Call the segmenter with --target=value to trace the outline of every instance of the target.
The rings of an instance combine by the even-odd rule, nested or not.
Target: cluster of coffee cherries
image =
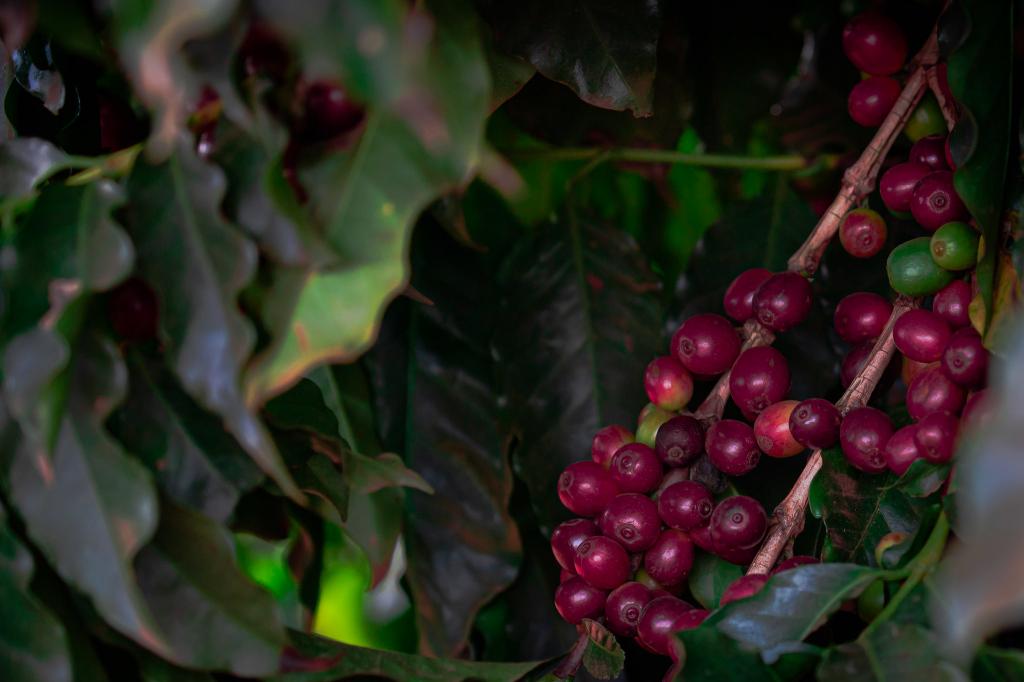
[[[877,12],[870,11],[853,18],[844,28],[842,39],[844,52],[853,65],[864,74],[864,78],[853,87],[848,98],[848,110],[850,115],[858,124],[869,127],[877,127],[884,120],[901,93],[901,84],[893,76],[902,69],[908,54],[908,44],[901,27],[893,20]]]

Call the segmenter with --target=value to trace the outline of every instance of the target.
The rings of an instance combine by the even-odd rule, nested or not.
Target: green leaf
[[[65,630],[59,621],[31,595],[28,585],[35,565],[29,552],[6,525],[6,510],[0,505],[0,673],[4,679],[13,682],[71,682],[71,664]]]
[[[294,651],[286,653],[284,665],[293,671],[268,678],[267,682],[328,682],[351,676],[376,676],[396,680],[416,680],[420,682],[515,682],[538,666],[540,662],[500,663],[467,661],[455,659],[430,658],[411,654],[377,650],[344,644],[292,630],[289,634]]]
[[[238,309],[238,292],[251,278],[257,261],[254,246],[221,217],[218,209],[226,187],[223,172],[199,160],[187,139],[178,139],[175,152],[162,164],[136,163],[129,179],[129,202],[125,218],[138,252],[138,268],[142,277],[155,288],[160,301],[160,332],[171,364],[184,389],[204,407],[221,416],[230,432],[257,463],[290,496],[301,498],[262,423],[243,399],[238,376],[253,346],[254,334],[251,325]]]
[[[0,198],[6,207],[17,201],[31,197],[35,187],[51,174],[62,167],[67,161],[67,156],[58,148],[46,140],[35,138],[14,138],[0,144]]]
[[[683,643],[682,670],[674,679],[680,682],[719,682],[723,680],[741,680],[745,682],[779,682],[783,680],[803,680],[816,660],[818,652],[815,648],[805,645],[800,645],[787,652],[773,665],[766,664],[756,650],[743,647],[727,635],[712,627],[700,627],[679,633],[676,637]]]
[[[994,3],[983,0],[960,0],[949,9],[951,14],[968,27],[965,40],[954,49],[948,58],[948,82],[954,96],[962,108],[963,114],[953,133],[951,141],[956,167],[954,182],[957,191],[982,231],[986,247],[976,270],[977,281],[985,303],[987,326],[991,319],[994,283],[1002,219],[1002,204],[1010,141],[1013,44],[1012,4]]]
[[[618,423],[631,427],[646,400],[640,380],[647,362],[664,348],[661,337],[662,311],[658,298],[659,283],[649,271],[633,239],[617,230],[587,224],[567,225],[548,225],[540,234],[521,243],[504,263],[505,307],[497,329],[497,347],[508,395],[513,429],[520,441],[513,457],[514,469],[530,491],[532,504],[543,527],[549,530],[567,514],[553,494],[558,476],[567,465],[586,456],[593,433],[605,424]]]
[[[667,224],[664,229],[667,248],[672,255],[672,272],[685,272],[693,249],[707,230],[720,219],[722,211],[713,178],[707,170],[679,164],[670,167],[667,178],[675,203],[671,208]],[[688,127],[680,137],[675,149],[685,153],[697,153],[703,150],[703,145],[693,127]]]
[[[695,558],[693,566],[688,576],[688,583],[691,593],[705,609],[714,610],[718,605],[722,594],[729,585],[744,574],[742,567],[724,560],[708,552],[698,552]]]
[[[488,2],[484,4],[484,14],[496,29],[497,44],[501,49],[524,58],[547,77],[567,85],[583,100],[595,106],[617,110],[629,109],[637,116],[651,116],[657,45],[660,28],[660,3],[655,0],[628,6],[609,0],[571,0],[553,4],[532,0],[526,3]]]
[[[951,469],[951,464],[933,464],[924,460],[915,460],[910,467],[899,479],[898,484],[901,490],[911,497],[920,498],[930,496],[942,487],[949,476]]]
[[[584,619],[581,625],[588,638],[582,661],[587,672],[595,678],[601,680],[611,680],[617,678],[622,671],[625,661],[625,655],[615,636],[596,621],[588,619]]]
[[[817,679],[839,682],[900,682],[904,680],[930,680],[936,682],[966,682],[966,676],[952,665],[941,660],[935,638],[931,632],[919,626],[887,622],[871,632],[869,637],[828,650],[817,670]]]
[[[990,646],[984,646],[979,651],[972,666],[972,679],[982,682],[1013,682],[1020,679],[1024,679],[1024,652],[1011,649],[1001,649]]]
[[[285,633],[277,606],[272,596],[250,581],[237,566],[230,536],[226,530],[200,513],[163,501],[160,511],[160,524],[151,543],[142,550],[136,559],[140,588],[154,616],[176,653],[175,660],[189,667],[226,671],[243,676],[269,675],[277,670],[280,650],[285,645]]]

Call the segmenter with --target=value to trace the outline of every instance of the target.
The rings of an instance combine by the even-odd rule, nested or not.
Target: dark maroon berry
[[[755,469],[761,456],[752,427],[741,421],[730,419],[722,419],[708,428],[705,447],[711,462],[717,469],[730,476],[741,476]]]
[[[953,458],[960,421],[955,416],[945,412],[933,412],[922,419],[918,422],[915,437],[915,441],[922,457],[932,463],[941,464],[949,461]]]
[[[572,571],[561,568],[559,574],[559,585],[565,582],[571,578],[577,577],[573,569]]]
[[[774,275],[759,288],[754,297],[754,310],[759,322],[773,331],[785,331],[802,322],[810,312],[812,301],[812,293],[811,286],[807,279],[796,273],[784,272]]]
[[[656,358],[649,363],[646,369],[644,379],[645,390],[651,402],[660,408],[670,411],[676,411],[682,409],[689,401],[693,394],[694,384],[690,374],[674,356],[662,356]]]
[[[729,379],[730,396],[748,419],[752,419],[770,405],[783,399],[790,388],[790,372],[785,356],[773,347],[768,346],[752,347],[741,352],[734,364]]]
[[[677,629],[677,623],[685,613],[694,607],[679,599],[671,596],[662,596],[651,600],[644,608],[639,619],[636,631],[638,642],[645,648],[654,653],[668,656],[670,647],[669,643],[670,637]]]
[[[906,38],[899,25],[891,19],[877,12],[869,11],[853,17],[843,29],[842,41],[844,53],[857,69],[872,75],[890,75],[900,70],[906,60],[908,49]]]
[[[558,486],[559,497],[564,506],[572,512],[581,516],[594,516],[600,513],[620,491],[608,471],[593,461],[571,463],[559,477]]]
[[[929,135],[916,141],[911,148],[908,160],[926,165],[933,170],[949,170],[945,156],[946,136],[938,135]]]
[[[653,598],[651,590],[646,586],[638,582],[626,582],[615,589],[607,597],[604,608],[606,625],[614,634],[625,637],[631,637],[635,635],[637,626],[642,610]]]
[[[790,430],[789,423],[791,415],[798,403],[796,400],[784,400],[771,405],[758,416],[754,424],[754,432],[757,443],[762,452],[771,457],[782,458],[793,456],[804,450],[804,446],[795,439]]]
[[[238,56],[245,77],[266,78],[274,83],[282,83],[286,78],[291,58],[287,47],[282,39],[269,25],[259,22],[251,24],[239,49]]]
[[[963,388],[947,377],[941,368],[932,368],[923,372],[915,378],[908,388],[906,398],[907,409],[911,417],[916,420],[920,420],[929,414],[942,411],[957,414],[963,406],[965,398],[965,392]]]
[[[644,554],[644,570],[656,581],[665,585],[673,585],[681,582],[687,575],[693,563],[694,555],[694,544],[690,538],[685,532],[671,528],[663,531],[652,546]]]
[[[882,76],[872,76],[859,82],[851,89],[848,99],[848,111],[852,119],[857,123],[866,127],[877,127],[883,122],[900,95],[901,88],[898,82],[894,79]]]
[[[962,412],[961,419],[963,425],[973,428],[979,428],[989,421],[992,415],[992,404],[988,397],[987,389],[971,393],[966,402]]]
[[[868,292],[856,292],[841,299],[834,314],[834,326],[840,338],[848,343],[855,344],[867,341],[873,341],[881,335],[892,311],[892,305],[880,295]]]
[[[699,421],[694,417],[687,415],[679,415],[667,421],[659,428],[655,438],[655,452],[662,462],[669,467],[681,467],[688,466],[695,461],[704,450],[704,431]]]
[[[813,398],[799,402],[790,415],[790,431],[793,437],[806,448],[826,449],[834,446],[838,440],[840,426],[842,419],[838,409],[829,401],[819,398]]]
[[[570,624],[577,624],[585,618],[596,618],[600,616],[604,609],[606,598],[606,592],[590,585],[579,577],[573,577],[560,584],[555,593],[555,607],[562,618]]]
[[[749,565],[757,553],[760,545],[756,545],[747,548],[722,547],[716,546],[714,554],[725,561],[737,565],[744,566]]]
[[[851,255],[857,258],[871,258],[880,252],[884,246],[887,236],[887,225],[881,215],[871,209],[861,208],[850,211],[843,219],[840,225],[839,234],[840,241],[844,249]]]
[[[550,541],[552,552],[560,566],[564,569],[575,573],[575,550],[586,538],[600,534],[597,525],[588,519],[572,519],[561,524],[554,529]]]
[[[748,598],[760,592],[767,582],[769,577],[768,575],[760,574],[751,574],[742,576],[731,583],[725,590],[720,599],[719,605],[720,607],[732,602]]]
[[[707,525],[714,509],[714,502],[710,491],[700,483],[693,481],[680,481],[666,488],[658,497],[657,508],[661,520],[670,527],[685,531],[690,531]]]
[[[727,319],[719,315],[705,313],[696,315],[686,320],[673,336],[672,347],[679,361],[692,373],[702,376],[714,376],[722,373],[729,369],[740,352],[741,342],[739,334]]]
[[[651,546],[658,538],[661,528],[661,522],[656,505],[649,497],[635,493],[623,493],[613,499],[600,517],[599,526],[605,535],[615,540],[631,553],[641,552]]]
[[[610,465],[611,460],[615,453],[623,446],[634,441],[633,433],[621,425],[616,424],[603,427],[593,437],[591,454],[592,460],[607,469]]]
[[[905,213],[909,211],[913,196],[914,189],[919,182],[932,171],[927,165],[911,161],[895,165],[885,172],[882,176],[879,183],[879,189],[883,202],[892,213]]]
[[[778,564],[772,572],[773,575],[804,565],[811,565],[820,563],[820,560],[816,557],[804,555],[795,555]]]
[[[952,171],[934,171],[922,179],[914,189],[910,207],[915,221],[931,233],[946,223],[964,220],[969,217],[967,209],[954,188]]]
[[[932,304],[932,311],[943,319],[954,329],[970,326],[969,307],[972,297],[971,286],[964,280],[955,280],[935,294]]]
[[[660,481],[663,473],[662,465],[653,449],[641,443],[632,443],[624,446],[613,456],[609,470],[612,479],[622,492],[647,493],[655,489]]]
[[[958,384],[970,388],[978,387],[985,383],[988,369],[989,353],[985,347],[980,336],[973,328],[968,327],[959,330],[950,338],[942,354],[941,363],[944,374]]]
[[[883,452],[886,463],[889,469],[898,476],[902,476],[915,460],[919,459],[923,456],[916,443],[915,436],[918,428],[916,424],[910,424],[895,431],[887,442]]]
[[[613,589],[626,581],[630,574],[630,559],[625,549],[617,542],[607,537],[593,536],[585,540],[577,546],[574,565],[578,575],[596,588],[608,590]]]
[[[107,310],[109,319],[116,335],[126,341],[143,341],[154,338],[157,334],[158,304],[155,292],[142,280],[134,277],[122,283],[109,293]]]
[[[930,311],[916,308],[905,313],[898,318],[893,328],[893,340],[899,351],[912,360],[927,363],[939,360],[951,336],[951,332],[947,323],[941,317]]]
[[[706,525],[690,531],[690,537],[696,546],[705,551],[717,555],[718,553],[717,549],[710,534],[710,526]]]
[[[757,546],[763,538],[767,528],[767,515],[759,502],[751,497],[740,495],[724,498],[716,507],[709,524],[711,539],[717,549],[748,549]]]
[[[884,451],[886,445],[893,433],[893,427],[890,418],[879,410],[869,407],[861,407],[850,411],[844,418],[840,428],[840,444],[847,461],[856,468],[867,473],[880,473],[886,470]]]
[[[339,84],[328,81],[317,81],[309,85],[305,99],[305,115],[303,129],[304,136],[311,140],[327,140],[351,131],[361,123],[365,114],[364,108],[352,100],[346,91]]]
[[[752,268],[743,272],[735,278],[729,286],[724,295],[723,304],[726,314],[738,322],[744,322],[754,316],[753,305],[754,295],[759,287],[773,275],[769,270],[762,268]]]

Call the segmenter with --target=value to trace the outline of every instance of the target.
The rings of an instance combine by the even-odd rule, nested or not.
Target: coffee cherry
[[[930,247],[932,256],[938,266],[951,271],[957,271],[971,269],[976,265],[978,254],[980,235],[965,222],[955,221],[943,225],[931,236]]]
[[[904,127],[903,132],[911,142],[916,142],[928,136],[945,134],[947,130],[946,123],[936,99],[931,93],[926,91]],[[940,63],[939,69],[945,66]]]
[[[305,103],[305,116],[303,122],[303,136],[309,140],[318,141],[330,139],[351,131],[362,122],[365,114],[363,107],[352,100],[343,87],[333,82],[324,80],[310,84],[306,92]]]
[[[903,32],[897,23],[885,16],[875,12],[865,12],[851,19],[843,29],[842,43],[845,54],[858,70],[874,75],[887,75],[895,73],[901,69],[907,57],[907,42]]]
[[[852,344],[876,340],[881,334],[892,312],[892,305],[880,295],[868,292],[856,292],[846,296],[838,303],[834,316],[834,326],[841,339]]]
[[[908,388],[906,396],[906,406],[911,417],[916,420],[920,420],[929,414],[942,411],[957,414],[963,405],[965,398],[965,390],[948,378],[940,368],[934,368],[926,371],[917,376]]]
[[[925,296],[935,293],[950,283],[953,278],[953,274],[937,265],[931,255],[929,237],[919,237],[903,243],[893,249],[887,260],[887,274],[891,286],[896,292],[911,296]]]
[[[719,315],[704,313],[689,318],[679,327],[672,340],[672,348],[682,365],[691,372],[700,376],[714,376],[729,370],[740,351],[742,341],[738,333],[727,319]]]
[[[663,473],[661,463],[654,451],[649,447],[640,443],[632,443],[624,446],[613,456],[609,470],[613,481],[622,492],[646,493],[655,489],[660,481]]]
[[[729,603],[750,597],[760,592],[767,582],[769,577],[768,575],[760,574],[752,574],[742,576],[731,583],[724,591],[719,602],[719,608]]]
[[[919,182],[932,171],[930,167],[921,163],[910,161],[893,166],[882,175],[879,184],[879,189],[882,200],[890,212],[897,214],[903,214],[909,211],[913,196],[914,189]]]
[[[743,566],[748,566],[756,555],[759,548],[759,544],[746,548],[741,548],[716,546],[714,554],[723,560],[736,565]]]
[[[683,581],[692,567],[694,556],[694,544],[688,535],[682,531],[670,528],[663,531],[652,546],[644,554],[643,568],[654,580],[664,585],[674,585]]]
[[[612,539],[600,536],[591,536],[577,546],[574,566],[579,576],[595,587],[606,590],[613,589],[626,581],[630,574],[630,559],[624,548]]]
[[[773,575],[804,565],[811,565],[821,563],[819,559],[813,556],[799,555],[795,555],[781,562],[773,569],[772,574]]]
[[[884,449],[893,432],[893,426],[888,416],[879,410],[869,407],[861,407],[850,411],[845,417],[840,427],[840,446],[847,460],[853,467],[868,473],[880,473],[886,469],[886,462],[884,456]]]
[[[848,99],[848,110],[851,117],[856,123],[866,127],[877,127],[883,122],[900,95],[901,87],[896,80],[888,77],[874,76],[860,81],[851,89]]]
[[[751,497],[740,495],[736,495],[724,499],[717,505],[712,515],[709,526],[711,540],[718,550],[755,548],[763,540],[767,527],[767,515],[759,502]]]
[[[954,280],[935,293],[932,304],[932,311],[943,319],[954,329],[970,326],[969,307],[972,296],[970,284],[963,280]]]
[[[624,445],[634,441],[633,433],[624,427],[616,424],[603,427],[595,434],[592,443],[591,456],[593,461],[607,469],[614,454]]]
[[[883,452],[886,463],[889,469],[898,476],[902,476],[914,461],[921,458],[922,454],[917,446],[915,437],[918,428],[916,424],[911,424],[896,430],[889,439]]]
[[[561,617],[570,624],[577,624],[585,618],[596,618],[600,616],[604,609],[606,598],[606,592],[590,585],[579,577],[573,577],[560,584],[555,593],[555,607]]]
[[[129,342],[139,342],[155,338],[157,334],[158,304],[155,293],[143,280],[133,277],[120,284],[110,292],[107,302],[107,314],[115,334],[122,339]]]
[[[602,533],[616,541],[631,553],[641,552],[651,546],[658,538],[661,528],[661,522],[656,505],[649,497],[635,493],[622,493],[611,501],[600,517],[599,524]]]
[[[676,411],[682,409],[689,401],[692,396],[694,387],[693,379],[689,373],[675,357],[669,356],[663,356],[654,359],[646,368],[644,379],[644,383],[647,394],[652,403],[663,409],[670,411]]]
[[[903,314],[896,322],[893,328],[893,340],[899,351],[912,360],[926,363],[935,362],[941,358],[944,350],[951,337],[951,331],[945,321],[931,311],[920,309],[914,309]]]
[[[980,386],[985,383],[988,369],[989,353],[983,344],[981,337],[973,328],[968,327],[959,330],[953,334],[945,348],[941,360],[941,365],[945,375],[961,386],[971,388]]]
[[[565,582],[571,578],[577,577],[573,569],[572,571],[561,568],[559,572],[559,585]]]
[[[726,290],[723,301],[724,310],[728,316],[739,322],[744,322],[753,316],[753,298],[758,288],[773,275],[769,270],[762,268],[752,268],[743,272],[735,278]]]
[[[755,294],[753,303],[754,311],[759,322],[770,329],[779,332],[790,329],[806,319],[812,304],[812,293],[811,286],[807,279],[796,273],[790,272],[782,272],[774,275],[763,284]]]
[[[729,383],[731,397],[748,419],[752,419],[770,405],[782,399],[790,388],[790,373],[785,356],[777,350],[769,346],[762,346],[747,349],[740,354],[735,363],[730,374]]]
[[[729,419],[722,419],[708,428],[705,444],[705,448],[712,464],[723,473],[733,476],[740,476],[750,472],[757,466],[761,455],[752,427],[741,421]]]
[[[670,649],[670,637],[676,631],[677,623],[685,613],[694,607],[679,599],[671,596],[662,596],[651,600],[644,608],[642,612],[636,628],[637,640],[642,646],[651,652],[667,656]]]
[[[706,525],[693,530],[689,532],[690,537],[695,545],[706,552],[718,555],[718,549],[712,539],[710,533],[710,526]]]
[[[861,208],[853,210],[845,215],[840,225],[839,234],[840,241],[844,249],[851,255],[858,258],[869,258],[879,253],[884,246],[887,236],[887,226],[881,215],[871,209]]]
[[[933,170],[946,170],[950,169],[945,156],[945,150],[947,142],[947,135],[928,135],[915,142],[911,148],[908,160],[926,165]]]
[[[664,423],[658,431],[655,441],[655,451],[660,460],[669,467],[683,467],[688,466],[695,461],[704,450],[704,433],[700,422],[695,418],[689,415],[680,415],[673,418]]]
[[[909,385],[917,375],[926,369],[938,366],[938,362],[924,363],[902,357],[901,377],[905,385]]]
[[[559,498],[564,506],[575,514],[582,516],[594,516],[601,512],[619,491],[617,486],[608,471],[593,461],[571,463],[561,474],[558,481],[558,490]]]
[[[715,505],[710,491],[703,485],[695,481],[680,481],[664,489],[658,497],[657,504],[657,510],[661,519],[668,526],[684,531],[689,531],[706,526],[709,522]]]
[[[757,418],[754,424],[754,432],[759,448],[768,456],[779,458],[789,457],[800,453],[805,448],[793,436],[789,428],[790,417],[798,404],[797,400],[785,400],[773,404],[764,410]]]
[[[918,422],[915,440],[922,457],[932,463],[940,464],[950,461],[953,457],[960,422],[956,417],[946,412],[933,412],[922,419]]]
[[[663,409],[650,402],[641,412],[635,436],[635,441],[640,444],[653,448],[656,442],[656,438],[661,426],[675,416],[675,413]]]
[[[944,149],[945,161],[947,166],[949,170],[956,170],[956,165],[952,157],[950,143],[950,137],[946,136],[944,143]]]
[[[961,415],[961,423],[972,428],[979,428],[985,425],[992,416],[992,404],[988,397],[988,389],[971,393],[966,402]]]
[[[291,56],[287,47],[282,39],[268,24],[254,21],[249,27],[238,52],[238,58],[245,76],[251,78],[266,78],[273,83],[279,84],[285,80],[291,60]]]
[[[840,413],[833,403],[820,398],[811,398],[798,403],[791,413],[789,421],[790,432],[794,438],[805,447],[810,448],[823,449],[833,447],[838,440],[840,426],[842,419]]]
[[[638,582],[627,582],[614,589],[608,596],[605,602],[604,610],[607,628],[615,634],[624,637],[633,637],[636,633],[636,629],[642,610],[654,598],[651,590],[646,586]]]
[[[576,548],[589,537],[600,534],[597,525],[588,519],[573,519],[562,523],[553,530],[550,542],[552,552],[560,566],[565,570],[575,573],[574,561]]]
[[[954,188],[952,171],[935,171],[924,177],[915,187],[910,207],[915,220],[928,231],[933,232],[946,223],[963,220],[969,217],[967,209]]]

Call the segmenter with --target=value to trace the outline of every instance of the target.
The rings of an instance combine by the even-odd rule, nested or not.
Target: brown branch
[[[938,67],[927,68],[927,83],[939,106],[949,131],[953,130],[959,118],[959,112],[956,104],[952,97],[947,96],[947,92],[942,86],[939,79],[939,71]]]

